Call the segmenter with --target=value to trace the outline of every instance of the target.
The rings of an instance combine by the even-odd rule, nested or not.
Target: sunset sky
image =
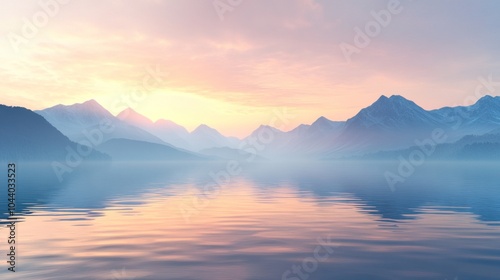
[[[500,82],[500,40],[499,1],[402,1],[398,5],[389,0],[378,1],[346,0],[220,0],[216,6],[228,8],[225,12],[217,11],[212,0],[85,1],[81,0],[63,1],[50,0],[31,1],[3,0],[0,15],[0,103],[41,109],[58,104],[70,104],[95,99],[114,114],[125,108],[127,98],[130,107],[154,120],[162,118],[174,121],[191,130],[203,122],[227,135],[244,136],[260,125],[269,123],[276,108],[285,107],[296,116],[288,125],[288,130],[301,123],[310,123],[322,115],[333,120],[345,120],[373,102],[381,95],[401,94],[427,109],[451,105],[462,105],[480,84],[478,77]],[[397,13],[388,12],[391,17],[370,40],[347,60],[340,46],[343,42],[355,46],[356,27],[362,29],[374,22],[374,16],[392,5],[397,8]],[[144,93],[140,98],[130,98],[138,88]],[[148,76],[149,84],[146,90],[142,83]],[[44,9],[40,3],[50,3]],[[157,72],[156,77],[151,78],[151,72]],[[489,94],[500,95],[494,89]]]

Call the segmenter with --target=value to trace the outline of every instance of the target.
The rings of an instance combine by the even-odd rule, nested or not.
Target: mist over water
[[[219,172],[226,170],[225,162],[216,163],[152,164],[116,163],[88,164],[80,167],[60,185],[40,167],[20,164],[18,168],[20,211],[22,219],[18,225],[18,273],[7,272],[7,265],[0,271],[1,279],[301,279],[291,268],[313,258],[320,239],[331,241],[331,250],[326,257],[300,270],[311,279],[498,279],[500,270],[500,164],[491,162],[428,162],[416,168],[413,174],[391,189],[384,176],[385,171],[397,172],[398,162],[317,161],[313,162],[266,162],[243,166],[240,175],[225,177]],[[8,233],[4,225],[0,230],[0,240],[6,240]],[[7,208],[2,199],[0,207]]]

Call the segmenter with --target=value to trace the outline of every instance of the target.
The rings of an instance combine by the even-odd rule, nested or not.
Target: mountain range
[[[205,149],[214,148],[224,148],[222,147],[235,148],[238,146],[239,140],[233,137],[226,137],[213,128],[203,124],[200,125],[190,133],[187,129],[179,125],[172,121],[161,119],[154,122],[130,108],[128,108],[118,114],[117,118],[126,123],[133,126],[139,127],[156,136],[167,143],[179,148],[197,152]]]
[[[410,100],[398,95],[388,97],[382,96],[371,105],[362,109],[355,115],[345,121],[333,121],[321,116],[311,124],[302,124],[290,131],[282,131],[272,127],[263,125],[259,127],[248,136],[242,139],[224,136],[215,129],[203,124],[190,132],[179,124],[169,120],[158,120],[154,122],[130,108],[126,109],[115,116],[94,100],[72,105],[60,105],[33,112],[23,108],[2,106],[0,111],[6,119],[23,120],[13,129],[7,122],[1,123],[0,128],[6,136],[2,141],[3,155],[8,157],[17,153],[23,158],[37,157],[44,158],[41,154],[55,155],[60,148],[94,138],[95,149],[116,159],[125,160],[186,160],[214,158],[224,159],[233,158],[249,158],[248,153],[257,153],[260,159],[331,159],[372,155],[388,155],[396,151],[405,151],[415,146],[416,141],[430,138],[434,129],[441,129],[446,136],[446,143],[442,143],[435,151],[454,150],[450,153],[436,152],[444,157],[467,158],[476,152],[485,156],[485,151],[500,143],[492,140],[500,134],[500,97],[484,96],[471,106],[446,107],[427,111]],[[114,129],[108,130],[101,130],[103,122]]]
[[[276,139],[263,151],[263,156],[296,157],[318,158],[327,159],[351,157],[383,151],[398,151],[414,146],[417,140],[429,139],[435,129],[443,130],[449,143],[453,143],[468,135],[482,135],[490,133],[500,132],[500,97],[485,96],[471,106],[451,107],[428,111],[399,95],[394,95],[390,97],[382,96],[371,105],[361,110],[353,117],[343,122],[333,122],[322,116],[310,125],[301,125],[291,131],[276,133]]]
[[[109,123],[114,129],[103,134],[103,138],[101,142],[105,142],[111,139],[117,139],[122,138],[161,144],[165,144],[160,138],[149,133],[143,129],[137,126],[131,125],[114,116],[97,102],[93,99],[85,102],[67,106],[63,105],[59,105],[35,112],[44,117],[50,123],[65,135],[73,141],[77,142],[86,139],[91,132],[95,130],[100,130],[101,123]]]
[[[434,129],[443,129],[447,138],[447,142],[452,143],[468,135],[481,135],[495,132],[500,133],[500,97],[485,96],[470,106],[448,107],[435,110],[426,110],[409,100],[399,95],[395,95],[388,97],[382,96],[371,105],[361,110],[353,117],[345,121],[331,121],[324,117],[319,118],[311,124],[302,124],[287,133],[273,129],[274,139],[271,143],[267,144],[260,155],[270,158],[298,158],[329,159],[361,156],[382,151],[398,151],[414,146],[416,141],[430,138]],[[250,137],[255,137],[264,130],[269,128],[262,126],[252,133]]]

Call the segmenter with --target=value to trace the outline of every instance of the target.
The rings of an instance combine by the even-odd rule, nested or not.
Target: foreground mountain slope
[[[69,151],[77,152],[77,144],[71,141],[41,116],[30,110],[20,107],[12,107],[0,105],[0,129],[1,133],[0,142],[0,159],[8,161],[65,161]],[[99,159],[104,159],[108,157],[94,151],[90,153],[87,157]]]

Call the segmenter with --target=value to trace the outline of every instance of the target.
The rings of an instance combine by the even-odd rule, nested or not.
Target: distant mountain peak
[[[261,125],[255,130],[254,131],[252,134],[256,133],[263,130],[269,130],[274,132],[275,133],[283,133],[283,131],[280,131],[282,130],[276,128],[269,125],[265,125],[263,124]]]
[[[201,124],[194,130],[199,129],[214,129],[205,124]]]
[[[157,130],[162,131],[165,133],[172,134],[172,133],[180,135],[187,135],[190,133],[184,127],[170,120],[160,119],[155,122],[154,121],[154,126]]]
[[[407,99],[400,95],[391,95],[390,97],[384,96],[386,95],[381,95],[377,100],[377,101],[373,103],[373,105],[378,104],[393,104],[398,103],[413,104],[417,105],[415,103]]]
[[[497,98],[498,97],[494,97],[489,95],[486,95],[482,97],[478,100],[492,100]]]
[[[376,100],[379,101],[385,101],[389,99],[387,96],[383,95],[382,95]]]
[[[91,99],[86,101],[82,103],[80,103],[80,104],[88,106],[101,106],[95,99]]]
[[[439,122],[431,114],[413,102],[399,95],[393,95],[389,97],[383,95],[371,105],[363,109],[355,116],[347,121],[348,126],[354,126],[360,128],[366,128],[374,125],[389,128],[405,128],[413,126],[422,126],[435,125]]]
[[[311,124],[313,126],[326,124],[330,124],[332,121],[327,118],[323,116],[319,117],[316,121]]]
[[[280,130],[269,125],[265,125],[263,124],[259,126],[258,129],[258,130],[263,129]]]
[[[407,99],[402,96],[398,95],[392,95],[389,97],[384,96],[386,95],[381,95],[378,100],[373,103],[373,104],[366,108],[364,109],[371,109],[369,108],[378,109],[382,107],[385,108],[390,108],[393,110],[399,110],[403,109],[404,110],[409,108],[418,109],[416,108],[424,110],[422,108],[412,101]]]
[[[315,128],[320,128],[318,127],[325,128],[337,128],[340,126],[344,126],[342,125],[346,122],[333,121],[323,116],[322,116],[316,120],[316,121],[312,123],[310,127]]]
[[[498,96],[494,96],[486,95],[482,97],[475,103],[481,105],[493,103],[498,104],[500,104],[500,97]]]
[[[310,134],[311,133],[318,133],[316,132],[325,133],[335,133],[345,125],[345,122],[343,122],[333,121],[323,116],[322,116],[315,121],[307,128]]]
[[[205,124],[201,124],[194,130],[190,133],[191,145],[199,151],[207,148],[218,147],[227,147],[234,148],[238,146],[239,140],[233,137],[227,137],[223,135],[215,129],[210,127]]]
[[[221,137],[226,138],[224,135],[214,128],[211,127],[205,124],[200,124],[196,129],[191,132],[191,134],[205,135],[209,135]],[[231,138],[230,136],[229,138]]]
[[[129,107],[128,107],[122,111],[117,115],[119,116],[121,114],[138,114],[135,110]]]
[[[409,100],[404,97],[400,95],[392,95],[388,98],[391,100]]]
[[[93,112],[99,111],[103,112],[104,111],[108,112],[107,111],[105,108],[94,99],[91,99],[84,102],[66,106],[64,105],[60,105],[58,106],[65,107],[69,107],[91,111],[95,111]]]
[[[496,124],[500,123],[500,97],[496,96],[485,95],[479,99],[476,103],[470,106],[465,107],[469,115],[469,122],[478,125],[481,123],[496,123]]]
[[[80,103],[75,103],[70,105],[58,104],[52,107],[51,107],[45,109],[58,108],[77,107],[84,107],[88,108],[95,107],[102,107],[95,99],[91,99]]]
[[[133,109],[129,107],[125,109],[117,115],[117,118],[124,121],[129,121],[135,124],[140,125],[151,125],[153,122],[148,118],[141,114],[137,112]]]
[[[217,130],[205,124],[200,124],[196,129],[191,132],[195,134],[198,133],[216,133],[220,134]]]
[[[327,118],[323,116],[319,117],[316,121],[332,121]]]
[[[275,134],[278,135],[283,134],[284,132],[276,128],[269,125],[261,124],[261,125],[251,133],[250,132],[250,136],[257,136],[261,133],[263,133],[266,131],[270,131]]]
[[[404,97],[400,95],[393,95],[389,96],[389,97],[385,95],[381,95],[377,100],[375,103],[380,101],[383,102],[389,101],[393,102],[396,101],[410,101]]]
[[[35,111],[43,115],[46,119],[51,114],[56,114],[52,117],[57,118],[64,118],[63,115],[65,115],[65,117],[69,117],[70,115],[81,114],[91,118],[97,118],[104,119],[102,118],[112,119],[114,116],[95,100],[93,99],[81,103],[77,103],[70,105],[66,105],[60,104],[43,110]]]

